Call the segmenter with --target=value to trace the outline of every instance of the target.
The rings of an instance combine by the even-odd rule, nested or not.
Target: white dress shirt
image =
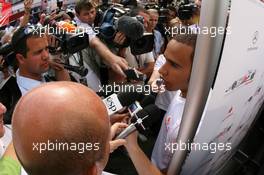
[[[16,73],[16,80],[22,95],[22,96],[24,95],[30,90],[40,85],[45,82],[45,80],[43,76],[41,81],[40,81],[25,77],[20,75],[19,70],[19,68]]]

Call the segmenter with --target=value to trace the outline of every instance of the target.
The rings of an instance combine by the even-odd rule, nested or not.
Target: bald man
[[[107,162],[110,151],[110,145],[115,148],[118,143],[109,142],[114,134],[110,130],[109,116],[103,103],[97,95],[85,86],[76,83],[68,82],[55,82],[43,85],[34,89],[21,98],[18,103],[13,114],[13,143],[18,159],[23,167],[29,175],[100,175]],[[115,124],[114,131],[121,127],[126,127],[125,123],[118,126]],[[119,144],[124,144],[125,140],[119,140]]]

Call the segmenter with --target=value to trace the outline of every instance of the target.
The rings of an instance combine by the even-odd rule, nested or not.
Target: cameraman
[[[0,97],[1,100],[7,108],[7,112],[5,116],[5,123],[11,124],[12,113],[15,106],[19,98],[30,90],[36,87],[45,82],[50,81],[50,78],[46,75],[44,76],[45,72],[47,74],[49,70],[54,71],[56,81],[57,80],[62,80],[66,81],[70,79],[68,72],[60,63],[60,55],[52,56],[54,57],[51,61],[48,49],[49,44],[55,46],[55,40],[52,36],[48,36],[44,33],[43,28],[31,26],[24,27],[19,27],[13,35],[12,40],[12,46],[18,66],[16,73],[16,77],[11,77],[9,80],[1,90]]]
[[[135,68],[142,73],[147,75],[148,79],[150,77],[153,71],[154,65],[155,60],[152,52],[150,52],[138,55],[133,55],[131,52],[131,48],[129,47],[124,49],[123,54],[129,64],[130,67],[134,67]],[[131,11],[130,16],[134,17],[136,16],[140,16],[143,18],[144,28],[145,31],[148,31],[150,27],[150,17],[148,13],[144,8],[138,7],[136,8],[135,8]]]
[[[99,55],[103,60],[105,64],[109,66],[112,70],[121,75],[125,78],[125,75],[123,71],[124,70],[128,69],[127,62],[121,57],[114,55],[96,36],[97,33],[94,30],[94,23],[96,15],[96,11],[94,3],[93,5],[89,0],[81,0],[77,2],[75,7],[76,15],[75,21],[76,21],[78,27],[84,29],[87,34],[88,32],[89,38],[89,43],[91,48],[96,50]],[[88,64],[94,72],[98,72],[95,70],[98,69],[93,62],[88,59],[94,59],[92,58],[85,58],[86,57],[90,55],[91,49],[86,52],[89,52],[84,55],[84,59],[84,60],[87,59]],[[94,63],[96,61],[94,60],[93,60]]]
[[[44,78],[43,74],[47,72],[51,67],[55,72],[55,80],[70,80],[68,72],[60,63],[60,55],[56,55],[51,61],[48,49],[49,44],[54,46],[55,42],[55,38],[51,36],[47,36],[44,32],[42,28],[33,26],[27,26],[25,27],[21,27],[17,29],[12,38],[12,43],[18,64],[18,69],[16,75],[17,83],[22,94],[23,95],[29,90],[39,85],[44,82],[49,81]]]

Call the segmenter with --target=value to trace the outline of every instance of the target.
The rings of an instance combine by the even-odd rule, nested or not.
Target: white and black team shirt
[[[178,134],[179,129],[186,100],[180,96],[181,92],[182,91],[177,91],[177,92],[174,98],[169,106],[167,111],[163,119],[162,125],[157,139],[153,150],[151,159],[154,164],[161,170],[167,169],[172,158],[173,154],[173,152],[169,149],[165,149],[168,144],[172,143],[176,143],[176,139]]]

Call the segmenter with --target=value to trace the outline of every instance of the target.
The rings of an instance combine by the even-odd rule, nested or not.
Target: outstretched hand
[[[33,1],[34,0],[25,0],[24,3],[24,8],[26,13],[30,13],[32,7]]]
[[[115,136],[115,135],[119,133],[128,126],[127,124],[123,123],[115,123],[115,124],[111,126],[111,138],[112,140]],[[111,153],[120,146],[124,145],[127,142],[123,139],[116,139],[118,140],[114,140],[110,141],[110,151]]]

